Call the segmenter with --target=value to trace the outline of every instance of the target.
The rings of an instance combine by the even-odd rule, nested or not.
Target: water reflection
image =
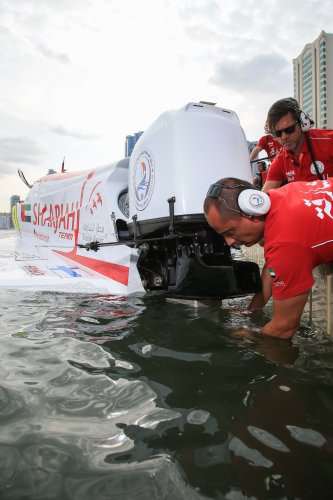
[[[156,335],[145,338],[146,344],[132,344],[128,347],[146,361],[144,371],[154,383],[174,389],[165,396],[163,404],[178,408],[182,416],[176,428],[167,428],[162,435],[136,436],[137,442],[144,442],[149,449],[157,451],[167,449],[174,453],[192,483],[199,485],[206,494],[216,497],[219,491],[225,495],[237,492],[259,498],[269,498],[287,495],[291,498],[310,498],[316,495],[325,498],[330,496],[331,476],[327,472],[331,467],[332,454],[328,444],[332,438],[330,422],[333,413],[323,409],[319,418],[317,409],[322,406],[315,392],[307,385],[299,384],[299,376],[304,370],[304,359],[309,357],[303,350],[310,351],[315,358],[319,353],[315,349],[331,350],[331,342],[318,333],[314,343],[307,340],[308,332],[305,328],[296,343],[282,342],[273,339],[262,343],[233,339],[232,332],[240,320],[234,321],[225,310],[219,312],[206,310],[195,311],[195,325],[193,325],[193,311],[184,315],[184,309],[174,308],[172,320],[167,323],[162,320],[159,328],[150,328]],[[163,310],[152,312],[148,307],[149,320],[154,323],[156,315],[164,318]],[[312,385],[316,387],[323,373],[312,374]],[[196,422],[191,419],[193,412],[203,413],[205,418]],[[302,430],[303,440],[295,439],[297,429]],[[242,325],[250,326],[252,319],[246,319]],[[310,434],[318,442],[310,444]],[[325,439],[326,447],[318,445]],[[331,368],[333,359],[329,354]],[[156,305],[162,309],[167,306]]]
[[[239,328],[257,328],[267,320],[266,314],[242,315],[227,301],[197,310],[183,304],[169,303],[157,296],[129,299],[99,296],[26,293],[15,291],[0,292],[2,357],[0,375],[0,498],[100,499],[113,498],[260,498],[330,498],[332,485],[333,343],[320,332],[304,326],[292,343],[273,340],[259,342],[234,337]]]

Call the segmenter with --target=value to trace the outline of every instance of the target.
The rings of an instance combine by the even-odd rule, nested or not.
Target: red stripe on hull
[[[94,259],[88,257],[80,256],[73,252],[67,253],[55,250],[53,251],[57,253],[96,272],[111,279],[120,283],[126,286],[128,285],[129,271],[129,267],[107,262]]]

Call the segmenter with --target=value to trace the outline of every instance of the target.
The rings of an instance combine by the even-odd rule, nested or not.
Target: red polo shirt
[[[282,148],[276,157],[272,162],[267,177],[267,181],[282,181],[287,180],[288,182],[299,181],[312,181],[318,179],[308,147],[306,139],[304,138],[301,152],[297,158],[284,148]],[[307,133],[310,139],[314,155],[319,171],[325,178],[333,176],[333,130],[329,130],[313,129]]]
[[[278,152],[281,148],[280,144],[272,135],[268,134],[260,138],[257,144],[258,145],[264,150],[266,151],[268,157],[274,157]]]
[[[261,172],[262,176],[262,183],[264,186],[265,181],[266,183],[267,177],[267,170],[264,170]]]
[[[272,189],[267,193],[271,200],[271,208],[266,217],[264,237],[265,241],[264,248],[266,264],[270,273],[272,284],[272,294],[275,299],[284,299],[298,295],[305,292],[311,288],[314,282],[312,275],[312,269],[319,264],[333,261],[333,177],[324,181],[317,181],[309,183],[303,182],[297,182],[289,184],[277,189]]]

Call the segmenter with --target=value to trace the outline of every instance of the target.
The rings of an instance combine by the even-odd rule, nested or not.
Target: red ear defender
[[[248,215],[255,216],[259,216],[267,214],[270,209],[271,205],[270,197],[265,193],[261,191],[253,189],[245,189],[239,194],[238,199],[238,204],[241,211]]]

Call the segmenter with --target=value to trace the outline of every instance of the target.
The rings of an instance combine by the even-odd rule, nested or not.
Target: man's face
[[[256,217],[248,218],[240,216],[235,218],[223,219],[215,205],[212,205],[206,217],[208,224],[219,234],[224,237],[226,243],[230,246],[234,244],[249,246],[251,246],[259,242],[262,238],[264,234],[264,221]]]
[[[302,144],[303,140],[303,134],[300,127],[299,123],[295,122],[295,120],[290,112],[289,112],[278,121],[275,125],[274,130],[275,132],[283,130],[281,137],[276,137],[279,143],[287,149],[287,150],[298,153]],[[285,132],[284,129],[295,126],[295,130],[290,133]]]

